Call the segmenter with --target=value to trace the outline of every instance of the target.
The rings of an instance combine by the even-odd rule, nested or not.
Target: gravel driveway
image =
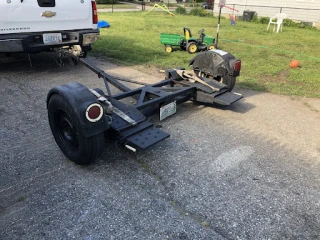
[[[103,81],[82,65],[58,67],[50,54],[32,55],[32,68],[25,54],[0,64],[0,120],[1,124],[0,133],[0,236],[0,240],[28,239],[227,239],[320,239],[320,117],[319,100],[282,96],[235,88],[246,97],[230,107],[208,107],[188,102],[178,106],[177,114],[160,123],[156,116],[150,119],[171,134],[170,138],[143,152],[133,153],[108,141],[103,154],[94,164],[87,166],[78,166],[66,159],[57,146],[50,132],[46,109],[46,94],[52,87],[76,80],[92,88],[103,87]],[[161,73],[149,70],[139,71],[139,67],[122,67],[100,59],[88,58],[110,74],[146,82],[155,82],[164,78]]]

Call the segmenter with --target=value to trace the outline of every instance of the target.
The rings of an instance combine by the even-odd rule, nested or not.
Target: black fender
[[[239,76],[240,72],[235,71],[234,72],[233,67],[236,62],[241,60],[236,58],[231,54],[228,52],[223,51],[218,49],[213,49],[215,50],[212,50],[197,54],[194,58],[191,59],[189,65],[191,65],[194,69],[198,69],[201,71],[214,77],[220,76],[222,77],[228,74],[229,75],[235,77]]]
[[[52,88],[48,93],[46,102],[48,108],[48,105],[50,98],[53,94],[58,94],[64,98],[72,107],[79,121],[82,135],[85,137],[90,137],[98,134],[105,131],[109,128],[109,122],[107,118],[104,113],[100,120],[94,123],[87,120],[85,116],[85,113],[88,106],[93,103],[99,103],[96,97],[92,93],[89,89],[80,83],[76,82],[72,82],[67,84],[66,84]]]

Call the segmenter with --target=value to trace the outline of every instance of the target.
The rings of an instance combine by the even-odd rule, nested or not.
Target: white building
[[[311,23],[314,26],[320,26],[320,0],[226,0],[226,7],[222,9],[222,13],[227,14],[234,14],[238,16],[243,15],[243,11],[255,11],[260,18],[265,16],[269,17],[273,16],[277,13],[281,12],[286,13],[289,19],[299,21]],[[214,12],[218,12],[218,6],[219,0],[215,0]],[[231,8],[238,10],[238,12],[234,10],[230,9]]]

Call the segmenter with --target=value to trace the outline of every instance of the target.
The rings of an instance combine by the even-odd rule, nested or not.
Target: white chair
[[[287,16],[287,14],[285,13],[279,13],[277,14],[273,17],[271,17],[268,25],[267,30],[269,29],[270,25],[270,24],[274,24],[273,32],[274,30],[275,32],[276,26],[277,28],[276,32],[278,33],[281,28],[281,32],[282,30],[282,25],[283,21]],[[272,21],[275,20],[277,21]]]

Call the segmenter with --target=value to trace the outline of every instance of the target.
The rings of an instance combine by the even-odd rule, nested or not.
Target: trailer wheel
[[[172,50],[172,46],[168,45],[165,46],[165,51],[168,53],[172,52],[173,48]]]
[[[229,75],[227,75],[223,77],[222,76],[221,81],[222,83],[228,86],[228,91],[230,91],[230,93],[233,89],[235,85],[236,79],[237,78]]]
[[[71,106],[61,95],[57,94],[53,94],[50,98],[48,105],[48,115],[50,127],[53,135],[57,144],[63,153],[71,160],[77,164],[82,165],[88,164],[97,159],[103,150],[104,144],[104,134],[103,132],[91,137],[84,137],[81,133],[80,124],[74,109]]]
[[[188,52],[192,54],[196,52],[197,52],[198,48],[197,44],[195,42],[191,42],[187,44],[187,48]]]

